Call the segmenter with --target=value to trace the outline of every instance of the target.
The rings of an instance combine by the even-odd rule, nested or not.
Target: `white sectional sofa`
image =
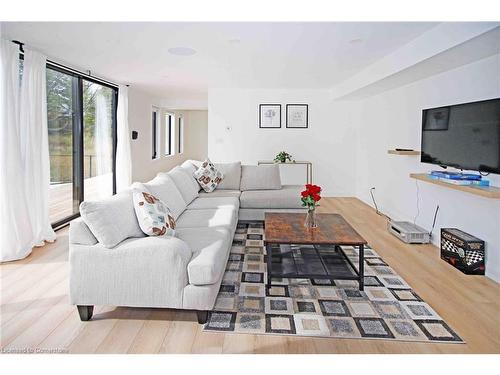
[[[153,237],[145,236],[140,229],[135,214],[130,191],[126,191],[101,201],[83,202],[80,208],[82,217],[71,222],[69,236],[70,248],[70,302],[77,305],[81,320],[89,320],[92,316],[94,305],[103,305],[184,309],[197,311],[199,323],[205,323],[209,309],[213,308],[222,280],[238,220],[263,220],[265,211],[303,211],[300,202],[300,192],[303,186],[281,185],[278,166],[243,166],[239,163],[215,164],[224,174],[224,179],[215,191],[209,193],[201,192],[193,174],[200,162],[190,160],[166,173],[160,173],[152,180],[144,184],[151,193],[159,198],[168,206],[176,220],[175,238]]]

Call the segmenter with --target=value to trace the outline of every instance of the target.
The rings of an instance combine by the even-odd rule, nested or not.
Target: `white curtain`
[[[117,143],[116,166],[116,176],[117,192],[124,190],[131,184],[132,174],[131,148],[130,141],[130,134],[128,120],[128,87],[120,84],[118,94],[117,117]]]
[[[57,237],[51,226],[49,218],[49,205],[50,167],[48,139],[46,81],[46,57],[39,53],[25,48],[24,59],[24,66],[21,87],[20,116],[20,128],[21,152],[24,169],[25,183],[30,216],[33,232],[33,245],[42,246],[45,241],[54,241]]]
[[[97,175],[107,174],[111,173],[111,156],[112,152],[111,148],[109,131],[110,127],[110,121],[108,112],[108,108],[105,97],[100,89],[98,89],[96,95],[95,133],[95,145],[94,145],[96,157],[97,168]]]
[[[19,50],[18,46],[9,41],[0,39],[0,177],[0,261],[9,261],[24,258],[30,254],[33,244],[33,232],[28,208],[24,178],[24,167],[22,163],[22,158],[20,138],[20,123],[19,100],[20,91],[19,72]]]
[[[111,120],[109,114],[109,110],[110,106],[107,101],[102,89],[97,89],[96,93],[95,126],[94,146],[96,165],[96,176],[92,177],[93,181],[97,188],[94,193],[96,198],[104,198],[112,194],[112,181],[113,176],[112,171],[112,149],[110,129],[111,125]]]

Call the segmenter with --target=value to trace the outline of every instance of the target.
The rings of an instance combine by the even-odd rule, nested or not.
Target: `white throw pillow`
[[[240,189],[241,171],[241,162],[237,162],[227,163],[214,163],[215,167],[222,173],[224,177],[222,181],[218,184],[217,189],[238,190]]]
[[[127,238],[136,237],[143,237],[144,235],[139,225],[135,214],[131,190],[128,189],[110,197],[95,201],[85,201],[80,204],[80,213],[84,221],[98,241],[104,246],[108,248],[112,248]]]
[[[161,200],[170,210],[175,220],[183,213],[187,206],[182,195],[171,178],[165,173],[159,173],[154,179],[143,184],[147,190],[153,195]],[[134,183],[131,187],[135,187]]]
[[[173,181],[181,194],[186,204],[187,205],[193,201],[197,197],[200,188],[197,182],[193,176],[189,174],[189,172],[179,166],[177,166],[167,173],[167,174]]]
[[[194,173],[195,178],[204,191],[208,193],[212,192],[223,179],[224,175],[220,171],[216,169],[213,163],[207,158],[202,164]]]
[[[171,237],[175,235],[175,220],[167,206],[159,199],[153,195],[141,184],[136,184],[132,190],[134,206],[135,211],[140,228],[147,236],[162,236]]]
[[[202,163],[203,162],[199,161],[188,159],[181,164],[180,167],[184,169],[192,176]]]

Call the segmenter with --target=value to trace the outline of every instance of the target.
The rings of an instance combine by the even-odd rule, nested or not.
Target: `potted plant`
[[[311,184],[305,184],[305,190],[301,192],[301,196],[302,206],[307,208],[307,213],[305,223],[304,225],[308,228],[316,228],[317,224],[315,214],[315,210],[317,206],[319,206],[318,202],[322,199],[320,195],[322,190],[320,186]]]
[[[284,163],[288,161],[290,162],[294,161],[292,159],[292,155],[284,151],[282,151],[278,153],[274,159],[275,162]]]

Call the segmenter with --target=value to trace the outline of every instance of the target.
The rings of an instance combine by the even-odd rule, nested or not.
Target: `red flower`
[[[310,203],[306,201],[302,201],[306,204],[310,206],[315,206],[316,204],[321,198],[320,194],[322,190],[320,186],[311,184],[305,184],[306,190],[302,191],[301,193],[302,199],[306,199],[310,197],[314,202],[315,203]]]
[[[306,184],[306,190],[311,194],[319,194],[321,191],[321,187],[316,185],[308,184]]]
[[[319,194],[321,192],[321,188],[319,186],[315,185],[314,185],[308,190],[313,194]]]

